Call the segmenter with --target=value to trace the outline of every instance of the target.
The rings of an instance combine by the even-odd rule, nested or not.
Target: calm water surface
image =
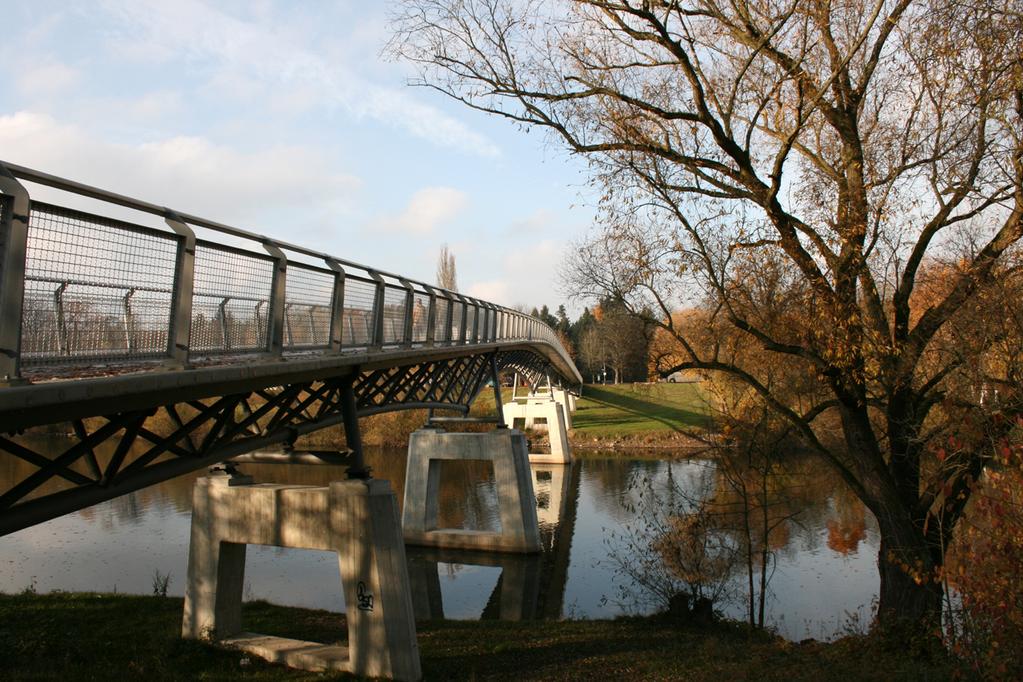
[[[408,559],[417,616],[456,618],[604,618],[651,611],[656,606],[634,582],[619,570],[622,559],[635,565],[648,550],[628,552],[626,538],[652,539],[641,531],[651,512],[679,504],[678,496],[707,497],[720,482],[712,463],[700,460],[605,457],[590,455],[570,466],[532,465],[545,551],[534,556],[470,554],[408,548]],[[171,575],[169,594],[183,594],[189,536],[192,483],[198,475],[180,477],[0,539],[0,591],[102,591],[150,594],[156,572]],[[856,622],[867,623],[877,590],[877,532],[871,517],[819,464],[801,463],[794,490],[788,492],[778,518],[785,518],[770,535],[772,557],[767,618],[780,634],[792,639],[832,637]],[[336,554],[251,546],[246,563],[245,597],[289,605],[344,610]],[[499,524],[492,470],[482,463],[444,463],[440,504],[441,526],[495,529]],[[244,466],[258,481],[322,484],[345,477],[342,467]],[[368,455],[376,477],[390,480],[401,504],[405,471],[405,453],[378,451]],[[717,606],[726,613],[742,618],[743,606],[731,600]],[[5,463],[0,478],[22,477],[16,463]],[[739,585],[746,575],[742,568],[724,583]]]

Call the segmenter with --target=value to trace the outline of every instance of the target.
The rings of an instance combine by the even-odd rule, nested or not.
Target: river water
[[[692,549],[684,542],[664,543],[663,529],[674,529],[671,513],[704,510],[703,543],[717,557],[694,578],[705,592],[721,593],[715,607],[729,616],[744,618],[748,566],[741,554],[744,527],[735,492],[714,462],[677,454],[641,456],[591,452],[570,466],[532,465],[544,551],[535,556],[473,555],[408,548],[409,567],[418,617],[476,618],[607,618],[626,613],[648,613],[664,605],[646,586],[688,586],[694,581]],[[812,460],[793,462],[784,477],[765,486],[770,531],[766,543],[753,541],[758,559],[752,566],[759,581],[761,549],[766,547],[769,580],[766,606],[767,622],[787,639],[828,638],[867,626],[879,583],[876,562],[879,539],[872,518],[821,465]],[[151,594],[156,573],[170,576],[168,594],[182,595],[187,562],[192,486],[197,474],[178,478],[0,538],[0,591],[9,593],[28,589]],[[344,610],[335,554],[252,546],[246,559],[245,598],[297,606]],[[444,463],[440,502],[440,526],[496,530],[498,523],[493,472],[483,463]],[[322,485],[344,477],[343,467],[250,465],[243,468],[258,481]],[[401,504],[405,471],[405,452],[372,451],[367,455],[376,477],[390,480]],[[9,459],[0,475],[5,488],[24,474]],[[721,559],[722,547],[731,559]]]

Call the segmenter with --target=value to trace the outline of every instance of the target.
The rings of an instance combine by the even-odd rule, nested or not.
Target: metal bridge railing
[[[449,345],[475,345],[516,340],[547,343],[566,355],[552,328],[523,313],[387,272],[25,168],[0,162],[0,380],[16,381],[24,369],[43,374],[48,367],[86,367],[101,363],[147,363],[185,366],[200,359],[216,363],[218,356],[324,353]],[[168,229],[149,227],[48,203],[32,202],[20,179],[161,217]],[[196,238],[193,226],[243,239],[251,249]]]

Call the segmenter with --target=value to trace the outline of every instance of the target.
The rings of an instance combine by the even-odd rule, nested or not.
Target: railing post
[[[467,328],[465,336],[467,344],[474,344],[478,342],[478,333],[480,314],[480,307],[476,299],[469,299],[469,303],[466,305],[471,305],[474,311],[473,320],[473,325],[471,329]]]
[[[196,238],[193,230],[182,221],[178,215],[168,211],[165,215],[165,223],[179,236],[177,250],[171,308],[171,316],[167,343],[168,365],[187,369],[189,357],[194,279],[194,267]]]
[[[430,286],[425,284],[421,284],[429,297],[428,311],[426,324],[427,324],[425,343],[428,346],[433,346],[435,341],[435,336],[437,296],[436,291]]]
[[[461,303],[461,318],[459,324],[459,338],[456,340],[458,344],[465,344],[467,339],[467,331],[466,326],[469,302],[466,298],[460,295],[456,294]]]
[[[383,313],[386,287],[385,282],[379,274],[372,270],[367,270],[368,275],[376,282],[372,314],[373,316],[373,332],[369,345],[376,348],[382,347],[384,340],[384,317]]]
[[[449,346],[452,342],[452,329],[455,301],[454,297],[448,296],[447,298],[448,302],[447,309],[445,316],[445,326],[444,340]]]
[[[0,385],[9,385],[21,383],[20,368],[21,333],[22,325],[30,199],[27,191],[4,166],[0,163],[0,193],[7,195],[0,212]]]
[[[284,323],[286,292],[287,258],[281,249],[271,242],[263,242],[263,247],[276,261],[272,282],[269,306],[268,321],[269,322],[267,352],[272,356],[278,357],[282,354],[284,345]]]
[[[412,346],[413,342],[414,326],[414,313],[413,308],[415,301],[413,285],[408,281],[399,277],[399,281],[406,290],[405,299],[403,326],[403,340],[402,345],[408,348]]]
[[[334,281],[332,293],[329,339],[329,349],[334,352],[340,352],[342,348],[345,283],[345,272],[339,262],[328,257],[325,261],[334,274]]]

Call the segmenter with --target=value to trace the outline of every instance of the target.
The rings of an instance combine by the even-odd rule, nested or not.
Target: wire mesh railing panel
[[[450,339],[450,328],[447,317],[450,305],[448,299],[438,297],[435,299],[434,338],[435,343],[447,343]]]
[[[363,347],[373,344],[374,317],[373,312],[376,287],[375,283],[348,277],[345,283],[344,307],[342,321],[342,347]]]
[[[489,342],[493,340],[493,310],[487,307],[480,308],[480,322],[478,326],[480,331],[478,339],[482,342]]]
[[[413,296],[412,321],[412,343],[422,343],[426,341],[428,328],[430,297],[425,294],[416,292]]]
[[[465,327],[466,331],[465,338],[467,343],[475,343],[475,331],[474,333],[477,311],[477,307],[471,303],[466,306],[467,311]]]
[[[454,342],[458,342],[462,339],[463,319],[465,304],[460,301],[454,301],[452,304],[451,331],[450,339]]]
[[[385,287],[383,310],[383,344],[398,344],[404,342],[404,328],[406,301],[406,292],[404,288],[389,285]]]
[[[304,348],[327,347],[330,341],[331,308],[335,277],[333,272],[290,262],[287,268],[284,325],[284,345],[289,348]]]
[[[258,352],[266,349],[269,320],[269,303],[275,263],[270,257],[199,241],[195,248],[194,285],[190,347],[193,352]]]
[[[20,360],[24,366],[73,363],[79,358],[90,361],[146,359],[166,355],[178,240],[176,236],[48,204],[34,202],[29,219]]]

